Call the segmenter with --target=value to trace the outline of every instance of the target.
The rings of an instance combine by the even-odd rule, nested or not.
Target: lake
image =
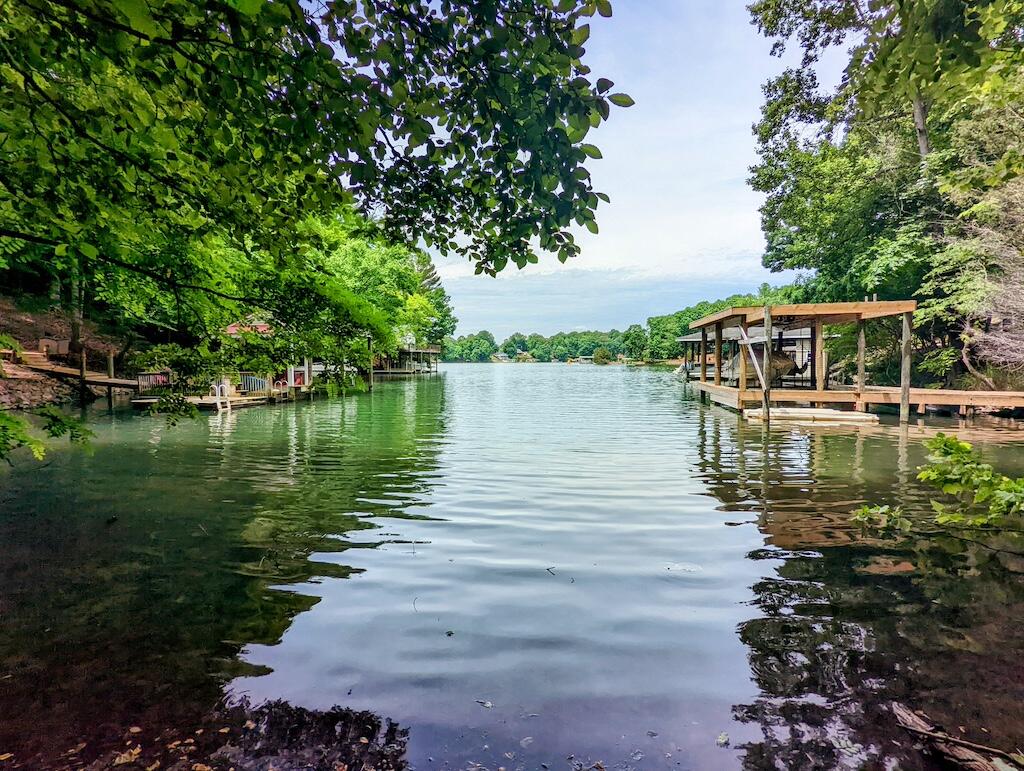
[[[1024,698],[1021,564],[948,547],[927,552],[932,571],[914,569],[922,554],[864,538],[847,520],[863,502],[897,503],[912,511],[928,511],[930,492],[913,478],[925,454],[919,438],[892,425],[860,429],[763,427],[704,404],[667,370],[552,365],[447,365],[437,377],[379,383],[372,394],[238,411],[167,426],[163,419],[93,408],[91,451],[56,447],[41,466],[23,458],[0,476],[0,748],[28,767],[59,765],[60,753],[83,742],[102,747],[129,727],[188,724],[223,699],[284,700],[301,707],[367,709],[408,731],[407,759],[414,768],[563,768],[601,761],[605,768],[930,768],[884,708],[892,701],[907,703],[968,738],[1009,749],[1024,744],[1019,708]],[[973,429],[985,456],[1006,472],[1024,473],[1024,457],[1012,428]]]

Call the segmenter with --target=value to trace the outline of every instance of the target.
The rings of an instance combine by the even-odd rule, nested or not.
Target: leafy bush
[[[598,347],[593,354],[593,360],[594,364],[603,365],[609,364],[612,360],[612,354],[606,347]]]
[[[1019,528],[1024,514],[1024,478],[1013,478],[996,472],[990,464],[984,463],[971,444],[940,433],[925,444],[929,448],[928,463],[919,470],[918,478],[954,498],[956,502],[948,504],[933,499],[932,504],[935,514],[929,524],[937,531],[950,530],[977,530],[993,532]],[[878,506],[865,506],[855,513],[853,520],[882,532],[921,532],[920,524],[909,518],[900,507]]]

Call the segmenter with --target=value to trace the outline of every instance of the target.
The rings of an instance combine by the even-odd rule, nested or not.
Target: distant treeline
[[[682,347],[677,338],[688,333],[691,321],[731,306],[786,302],[796,290],[791,286],[773,288],[764,283],[757,294],[739,294],[713,301],[704,301],[667,315],[648,317],[646,326],[634,323],[625,330],[560,332],[548,337],[536,333],[527,335],[518,332],[511,335],[499,345],[492,333],[485,331],[445,340],[444,361],[486,362],[499,351],[513,358],[522,353],[527,353],[538,361],[563,361],[582,356],[593,356],[597,348],[605,348],[614,356],[621,354],[631,359],[656,360],[672,359],[682,355]]]

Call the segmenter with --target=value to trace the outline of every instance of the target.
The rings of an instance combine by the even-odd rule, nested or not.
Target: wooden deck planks
[[[901,394],[898,387],[869,386],[862,391],[852,387],[822,390],[775,388],[771,392],[771,401],[775,403],[796,403],[815,402],[825,404],[879,404],[899,406]],[[910,402],[915,405],[983,407],[996,408],[1024,408],[1024,391],[975,391],[940,389],[910,388]],[[694,383],[694,387],[707,393],[717,403],[737,409],[748,404],[761,404],[761,394],[759,390],[741,389],[724,385],[718,386],[708,383]]]

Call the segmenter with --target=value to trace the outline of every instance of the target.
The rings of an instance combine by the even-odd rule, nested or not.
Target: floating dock
[[[280,400],[271,396],[259,395],[257,396],[231,396],[218,398],[213,396],[196,396],[186,397],[188,401],[202,411],[217,411],[238,409],[272,403]],[[153,396],[149,397],[138,397],[131,400],[132,407],[141,410],[148,409],[159,402],[159,397]]]

